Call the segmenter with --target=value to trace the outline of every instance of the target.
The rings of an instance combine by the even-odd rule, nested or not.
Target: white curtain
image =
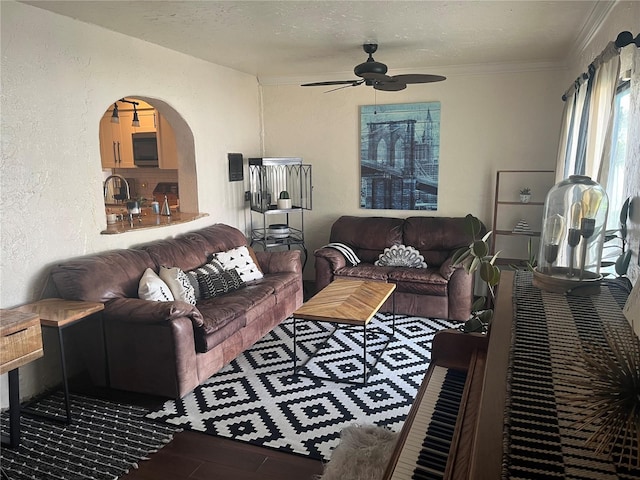
[[[556,184],[575,172],[576,156],[579,136],[580,136],[581,119],[584,111],[587,88],[580,88],[584,82],[584,78],[580,77],[567,91],[563,96],[565,103],[561,128],[560,143],[558,153],[556,171]]]
[[[611,42],[590,66],[586,81],[582,82],[584,77],[576,81],[565,94],[565,107],[556,170],[556,180],[559,181],[573,174],[587,175],[600,183],[605,182],[608,169],[610,139],[613,122],[613,109],[620,68],[619,49]]]

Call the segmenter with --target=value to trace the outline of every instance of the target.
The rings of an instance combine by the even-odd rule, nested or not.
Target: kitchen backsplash
[[[158,183],[165,182],[178,182],[178,170],[171,170],[152,168],[138,168],[136,169],[115,169],[111,172],[116,173],[121,175],[128,179],[135,179],[135,184],[132,188],[131,197],[143,197],[148,199],[152,199],[154,189]]]

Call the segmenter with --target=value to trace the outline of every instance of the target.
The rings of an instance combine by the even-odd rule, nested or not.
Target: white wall
[[[247,156],[259,155],[261,150],[259,93],[255,77],[214,65],[135,39],[22,4],[1,1],[2,93],[2,159],[0,181],[0,238],[2,247],[0,261],[0,308],[11,308],[40,298],[50,266],[59,260],[150,241],[219,222],[246,229],[242,182],[228,183],[227,152],[242,152]],[[186,121],[193,132],[199,188],[199,209],[210,216],[188,224],[116,235],[99,235],[106,224],[102,194],[98,126],[100,118],[111,103],[124,96],[156,98],[174,108]],[[21,396],[27,397],[60,378],[47,372],[57,370],[57,358],[54,353],[21,369]],[[5,374],[2,380],[2,405],[7,406]]]
[[[412,85],[400,92],[375,92],[373,88],[364,86],[353,87],[326,93],[324,87],[276,86],[262,86],[263,94],[266,156],[298,156],[313,165],[313,210],[305,218],[310,259],[305,270],[305,278],[313,279],[313,250],[327,243],[331,224],[341,215],[370,215],[407,217],[411,215],[460,216],[472,213],[491,226],[496,171],[502,169],[555,169],[565,72],[558,69],[526,72],[467,74],[450,75],[446,81],[432,84]],[[440,171],[438,208],[436,212],[360,209],[359,130],[359,105],[374,105],[377,97],[377,104],[441,101]]]

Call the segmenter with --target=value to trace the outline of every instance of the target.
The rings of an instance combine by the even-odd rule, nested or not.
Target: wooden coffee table
[[[389,342],[395,335],[395,296],[393,303],[392,333],[387,336],[386,342],[367,374],[367,326],[383,304],[394,292],[396,285],[391,283],[336,279],[293,313],[293,375],[300,375],[297,363],[297,320],[311,320],[332,323],[336,325],[329,338],[333,335],[341,324],[363,328],[363,380],[362,384],[366,385],[370,374]],[[318,378],[347,383],[361,383],[332,377],[312,376]],[[322,347],[321,345],[299,368],[304,367]]]

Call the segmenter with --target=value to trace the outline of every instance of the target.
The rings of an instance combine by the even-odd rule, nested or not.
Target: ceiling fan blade
[[[388,76],[384,74],[374,73],[364,73],[360,76],[366,80],[372,80],[382,82],[393,82],[395,81],[393,77]]]
[[[383,91],[398,91],[406,89],[407,85],[404,83],[396,81],[391,82],[375,82],[373,86],[375,89]]]
[[[443,81],[447,78],[439,75],[421,74],[405,74],[403,75],[396,75],[392,77],[396,81],[407,84],[429,83]]]
[[[352,80],[334,81],[316,82],[304,84],[300,85],[302,86],[320,86],[343,85],[351,85],[355,86],[360,84],[363,81],[359,79],[357,80]]]
[[[357,86],[363,83],[364,82],[357,82],[359,83],[354,83],[347,85],[340,86],[333,89],[328,90],[323,93],[329,93],[338,90],[355,86]]]

